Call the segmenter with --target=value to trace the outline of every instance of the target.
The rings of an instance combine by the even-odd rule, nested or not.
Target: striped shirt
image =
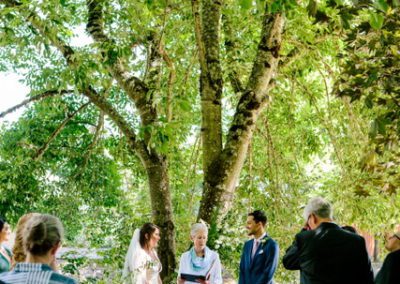
[[[17,263],[15,267],[12,271],[0,274],[0,284],[2,280],[5,284],[76,284],[77,282],[73,279],[62,275],[53,271],[50,266],[45,264],[35,263]]]

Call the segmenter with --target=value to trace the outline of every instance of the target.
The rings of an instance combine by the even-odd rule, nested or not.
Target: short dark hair
[[[144,248],[145,248],[148,243],[150,239],[152,234],[158,229],[159,231],[159,227],[156,225],[152,223],[144,223],[140,230],[139,242],[141,247]]]
[[[4,226],[7,222],[6,221],[3,217],[0,216],[0,233],[2,231]]]
[[[261,222],[264,227],[267,222],[267,217],[264,211],[260,210],[256,210],[248,214],[248,216],[253,216],[253,218],[256,223]]]

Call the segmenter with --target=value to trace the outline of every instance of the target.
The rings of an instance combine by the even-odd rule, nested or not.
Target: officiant
[[[181,284],[195,283],[210,284],[222,284],[221,265],[218,253],[209,249],[206,245],[208,237],[208,229],[206,225],[202,223],[195,223],[191,228],[190,237],[193,243],[192,249],[182,254],[180,262],[178,277],[178,283]]]

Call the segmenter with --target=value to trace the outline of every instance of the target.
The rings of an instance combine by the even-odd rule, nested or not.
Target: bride
[[[159,227],[151,223],[145,223],[140,230],[136,229],[133,235],[125,260],[123,275],[124,283],[129,284],[161,284],[162,282],[159,275],[162,269],[161,263],[158,257],[155,249],[160,239],[160,232]]]

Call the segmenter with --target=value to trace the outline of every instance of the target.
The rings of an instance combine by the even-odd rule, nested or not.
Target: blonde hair
[[[63,236],[63,227],[60,221],[57,217],[51,215],[45,214],[41,214],[38,216],[34,216],[30,218],[26,225],[24,233],[23,241],[26,252],[35,255],[40,256],[44,255],[57,244],[60,243]]]
[[[18,220],[18,222],[16,228],[16,232],[14,245],[12,250],[13,254],[13,265],[14,267],[17,262],[24,262],[26,258],[26,254],[23,243],[23,237],[25,226],[28,220],[34,216],[38,216],[41,214],[37,213],[28,213],[24,215]]]
[[[191,229],[190,233],[191,237],[197,236],[196,235],[198,232],[203,231],[208,235],[208,229],[206,225],[207,224],[201,223],[196,223],[192,225],[191,228]]]

